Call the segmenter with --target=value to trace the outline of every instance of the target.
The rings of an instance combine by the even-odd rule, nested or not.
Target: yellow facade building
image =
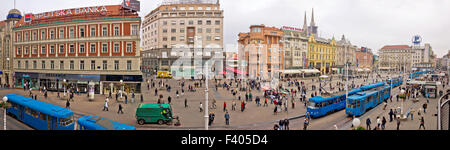
[[[336,64],[336,42],[334,38],[334,36],[332,40],[320,38],[321,37],[317,37],[313,34],[312,33],[308,40],[308,68],[312,68],[320,70],[322,74],[331,74],[332,72],[332,68],[335,68]]]

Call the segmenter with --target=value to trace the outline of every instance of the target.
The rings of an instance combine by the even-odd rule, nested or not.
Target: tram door
[[[365,104],[368,99],[367,100],[368,96],[367,98],[361,101],[360,108],[360,110],[361,116],[365,110]]]
[[[19,114],[18,112],[19,116],[18,115],[19,118],[18,119],[23,121],[24,117],[24,107],[23,106],[19,106]]]
[[[57,118],[56,117],[48,116],[48,130],[55,130],[57,127]]]

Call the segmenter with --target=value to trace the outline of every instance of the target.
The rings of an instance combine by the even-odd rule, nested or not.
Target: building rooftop
[[[412,48],[410,46],[406,45],[387,45],[382,48],[381,49],[381,50],[388,49],[407,49]]]

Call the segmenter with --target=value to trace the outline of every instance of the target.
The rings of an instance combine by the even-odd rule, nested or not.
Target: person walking
[[[133,90],[131,97],[132,95],[131,99],[131,103],[134,103],[135,101],[135,95]]]
[[[224,103],[223,110],[225,113],[227,105],[225,101]]]
[[[371,122],[370,118],[367,118],[366,121],[366,128],[369,130],[371,130]]]
[[[422,126],[425,131],[424,121],[424,117],[421,117],[419,129],[420,130]]]
[[[127,104],[127,95],[125,93],[125,104]]]
[[[232,111],[235,111],[236,109],[236,102],[237,101],[233,100],[232,105]]]
[[[284,121],[285,126],[285,130],[289,130],[289,120],[286,118]]]
[[[284,130],[284,120],[281,119],[279,122],[280,130]]]
[[[387,121],[385,117],[383,116],[381,127],[383,131],[385,128],[385,126]]]
[[[108,106],[109,99],[107,98],[106,98],[103,111],[109,111]]]
[[[186,97],[184,102],[185,108],[189,107],[188,106],[187,102],[187,98]]]
[[[399,118],[395,119],[397,120],[397,130],[400,130],[400,126],[401,122]]]
[[[309,120],[310,119],[306,118],[305,117],[303,130],[307,130],[307,128],[309,124]]]
[[[227,110],[224,116],[225,117],[225,121],[226,125],[229,125],[229,122],[230,116],[228,112]]]
[[[264,106],[262,107],[268,107],[268,101],[266,97],[265,99]]]
[[[141,101],[142,104],[144,100],[143,95],[143,94],[140,95]]]
[[[177,100],[179,97],[179,91],[177,89],[176,94]]]
[[[119,104],[118,107],[118,113],[117,111],[118,115],[120,111],[123,115],[123,108],[121,104]]]
[[[203,106],[201,101],[200,103],[200,107],[199,105],[200,112],[203,112]]]
[[[393,120],[393,114],[394,114],[392,109],[391,108],[389,114],[390,118],[390,122],[394,121]]]
[[[427,103],[424,103],[423,106],[424,113],[426,113],[427,105]]]
[[[377,116],[377,121],[376,119],[377,123],[377,127],[375,128],[379,129],[381,125],[381,123],[382,123],[380,118],[381,117]]]
[[[70,103],[68,99],[66,102],[66,109],[70,109]]]
[[[171,103],[172,98],[169,96],[168,97],[168,104],[172,104]]]

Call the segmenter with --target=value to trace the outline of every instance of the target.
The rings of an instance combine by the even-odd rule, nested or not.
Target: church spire
[[[307,22],[306,14],[306,10],[305,12],[304,18],[304,22],[303,29],[305,33],[308,29]]]
[[[314,16],[314,8],[312,8],[312,15],[311,22],[310,26],[313,27],[317,25],[315,25]]]

